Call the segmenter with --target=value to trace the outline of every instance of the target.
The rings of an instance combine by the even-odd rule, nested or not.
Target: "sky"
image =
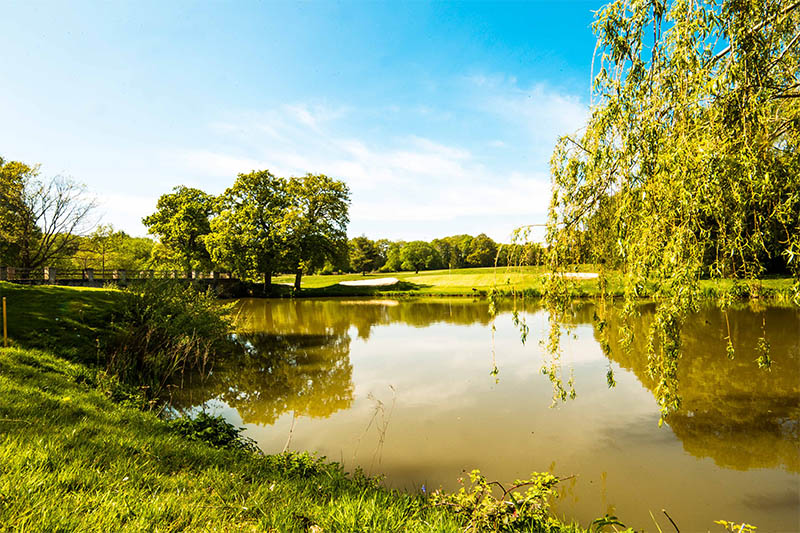
[[[180,184],[219,194],[232,184],[238,173],[267,169],[282,177],[321,173],[345,181],[351,190],[349,236],[411,240],[482,232],[503,243],[517,226],[545,223],[549,196],[549,161],[557,136],[578,131],[587,117],[594,38],[590,26],[601,2],[576,0],[513,2],[148,2],[12,1],[3,3],[0,32],[0,157],[39,165],[42,176],[64,175],[84,184],[97,201],[101,221],[136,236],[147,235],[141,219],[154,211],[158,197]]]

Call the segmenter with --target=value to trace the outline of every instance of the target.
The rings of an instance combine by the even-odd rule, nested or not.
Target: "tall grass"
[[[112,325],[107,344],[107,371],[124,383],[142,388],[150,398],[157,398],[163,394],[168,384],[178,375],[188,371],[206,372],[216,357],[228,354],[234,347],[230,339],[231,325],[230,306],[221,304],[210,291],[201,292],[191,286],[185,286],[168,281],[153,280],[136,285],[124,291],[112,316]]]

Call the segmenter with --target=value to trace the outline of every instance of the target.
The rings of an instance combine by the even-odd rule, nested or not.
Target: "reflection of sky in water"
[[[715,418],[712,428],[699,424],[694,416],[673,419],[677,427],[657,429],[659,414],[644,371],[641,353],[612,360],[617,386],[609,391],[605,380],[609,362],[602,354],[591,319],[591,305],[578,310],[574,326],[562,337],[564,382],[573,370],[578,398],[549,409],[552,387],[540,371],[545,353],[539,342],[548,332],[547,314],[540,310],[523,314],[531,331],[524,347],[506,309],[497,320],[494,347],[499,383],[492,375],[492,343],[486,302],[351,302],[301,301],[251,301],[251,330],[337,336],[337,379],[342,379],[342,357],[348,358],[352,395],[336,403],[329,417],[297,416],[290,448],[315,450],[351,469],[356,465],[387,476],[387,484],[394,487],[443,486],[452,490],[463,469],[479,468],[492,479],[507,481],[547,469],[561,476],[578,474],[578,478],[564,484],[556,509],[587,524],[591,519],[612,512],[634,527],[654,527],[648,512],[667,508],[684,531],[712,529],[713,519],[748,521],[765,530],[799,530],[798,502],[797,431],[776,433],[775,424],[757,425],[752,419],[728,412],[739,408],[744,393],[747,408],[758,413],[767,397],[781,413],[798,418],[797,356],[798,338],[800,313],[790,310],[771,311],[773,358],[784,366],[784,373],[750,374],[755,368],[747,348],[754,342],[750,320],[761,315],[732,314],[737,341],[744,349],[734,364],[716,354],[719,313],[703,315],[702,329],[686,331],[687,350],[698,352],[682,366],[685,402],[702,415]],[[294,415],[291,410],[281,413],[272,425],[249,424],[247,433],[268,452],[278,452],[285,446]],[[312,355],[300,378],[310,394],[316,394],[314,379],[326,379],[332,371],[325,367],[324,347],[297,352]],[[236,425],[245,425],[236,410],[218,402],[214,407]],[[720,384],[730,377],[740,381],[728,396]],[[345,384],[329,383],[324,386],[341,395]],[[736,442],[732,444],[728,431],[735,431]],[[381,444],[380,428],[386,431]]]

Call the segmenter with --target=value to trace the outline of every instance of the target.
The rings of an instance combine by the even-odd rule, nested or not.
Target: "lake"
[[[628,526],[655,531],[651,511],[664,532],[673,530],[660,510],[665,508],[683,531],[719,530],[714,519],[753,523],[762,531],[800,531],[800,310],[788,307],[741,306],[726,313],[711,306],[692,316],[683,333],[684,350],[679,369],[679,390],[683,405],[660,427],[653,380],[648,376],[644,336],[652,320],[652,305],[641,304],[640,315],[629,322],[635,338],[628,352],[618,342],[619,306],[599,307],[590,302],[573,304],[562,338],[560,365],[564,384],[573,376],[576,398],[552,405],[553,387],[541,370],[548,357],[540,340],[548,338],[548,313],[535,301],[502,301],[493,320],[487,300],[443,299],[384,300],[354,299],[242,300],[237,303],[245,354],[216,367],[209,377],[182,390],[174,403],[188,409],[202,405],[240,427],[268,454],[288,449],[314,451],[353,470],[357,466],[372,474],[384,475],[387,487],[415,490],[456,489],[463,472],[478,468],[491,480],[508,482],[547,470],[560,477],[576,476],[560,484],[555,514],[586,526],[596,517],[614,513]],[[771,345],[772,370],[760,370],[755,362],[757,341],[763,335]],[[605,319],[611,353],[607,358],[601,348],[597,313]],[[737,353],[732,361],[725,353],[728,331]],[[529,328],[526,343],[521,342],[520,320]],[[616,385],[609,388],[609,370]]]

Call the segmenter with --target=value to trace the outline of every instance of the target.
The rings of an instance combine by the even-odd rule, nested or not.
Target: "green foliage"
[[[90,235],[78,238],[76,246],[77,251],[70,257],[64,259],[57,267],[62,267],[73,270],[90,268],[94,269],[96,274],[104,275],[113,270],[126,270],[132,272],[149,269],[154,266],[151,262],[153,255],[154,241],[148,238],[131,237],[122,231],[115,231],[111,225],[100,225]],[[162,266],[170,262],[158,262],[156,266]]]
[[[39,178],[38,166],[32,167],[20,162],[6,161],[0,156],[0,262],[28,270],[53,265],[75,252],[78,237],[88,231],[92,225],[90,215],[95,206],[94,201],[86,197],[85,187],[65,177],[57,176],[44,180]]]
[[[191,370],[207,371],[217,355],[228,351],[230,345],[229,336],[231,329],[229,313],[230,307],[219,303],[211,292],[200,292],[191,286],[183,286],[174,282],[150,280],[124,290],[112,316],[113,331],[107,342],[108,358],[107,364],[108,372],[124,383],[145,387],[148,396],[155,399],[162,395],[170,381],[176,374]]]
[[[485,530],[498,531],[534,531],[547,530],[556,523],[549,515],[549,498],[556,494],[554,488],[560,480],[554,476],[546,473],[533,473],[530,479],[516,481],[507,488],[498,482],[490,482],[476,469],[469,473],[470,485],[461,488],[457,493],[449,494],[437,491],[431,495],[431,502],[433,506],[449,507],[467,520],[467,529],[477,531]]]
[[[441,267],[441,259],[433,246],[424,241],[412,241],[403,245],[400,251],[401,270],[413,270],[417,272],[424,269],[429,270],[435,269]]]
[[[162,195],[158,200],[156,212],[142,219],[142,223],[148,227],[149,233],[156,235],[162,244],[173,253],[177,262],[188,272],[195,268],[205,268],[210,265],[208,252],[203,240],[211,231],[209,219],[213,212],[215,198],[198,189],[181,186],[176,186],[171,193]]]
[[[721,520],[717,520],[713,522],[722,526],[726,529],[725,530],[731,533],[754,533],[757,529],[757,527],[750,524],[744,523],[738,524],[734,522],[730,521]]]
[[[486,235],[482,233],[473,239],[470,244],[470,252],[466,259],[468,265],[473,266],[492,266],[497,258],[497,244]]]
[[[628,299],[643,297],[649,284],[657,301],[656,318],[648,334],[651,373],[658,379],[657,399],[665,416],[681,405],[675,377],[681,352],[681,331],[686,315],[697,309],[702,277],[755,279],[769,271],[790,272],[800,280],[800,266],[792,260],[800,246],[800,185],[800,99],[796,89],[800,49],[795,45],[800,16],[798,5],[776,0],[727,0],[712,3],[687,0],[613,1],[598,12],[594,27],[601,61],[593,85],[593,107],[583,134],[559,139],[552,158],[553,190],[547,232],[549,267],[557,273],[576,260],[616,266],[623,272],[624,293]],[[566,296],[554,279],[547,289],[552,301]]]
[[[267,456],[266,460],[270,465],[284,473],[287,477],[300,478],[312,477],[324,474],[331,468],[325,463],[323,459],[307,452],[300,452],[288,451],[283,453],[274,455]]]
[[[255,281],[264,273],[268,273],[265,279],[269,284],[271,274],[279,268],[282,256],[285,252],[285,240],[283,216],[290,203],[286,180],[275,176],[265,170],[239,175],[232,186],[225,191],[217,200],[218,215],[211,221],[211,233],[205,241],[212,260],[230,270],[241,279]]]
[[[181,435],[190,439],[204,442],[216,447],[222,448],[243,450],[255,453],[260,451],[255,442],[241,435],[243,428],[238,428],[229,423],[221,416],[213,416],[201,411],[194,417],[181,417],[170,421],[170,426]]]
[[[302,178],[293,177],[288,180],[287,187],[290,203],[281,223],[286,250],[286,265],[296,274],[295,289],[299,291],[301,277],[304,272],[312,272],[323,266],[326,260],[338,261],[347,254],[347,244],[346,227],[349,221],[350,191],[345,183],[321,174],[317,175],[308,174]]]
[[[606,514],[602,517],[593,520],[590,526],[590,530],[597,533],[602,532],[607,527],[613,528],[613,531],[617,532],[616,526],[623,527],[627,527],[622,523],[621,523],[617,517],[613,515]],[[629,529],[628,531],[634,531]]]
[[[22,238],[27,227],[35,227],[32,215],[28,210],[24,200],[24,187],[38,176],[38,167],[31,167],[23,163],[14,161],[8,161],[0,157],[0,263],[13,265],[18,263]]]
[[[382,254],[378,244],[362,235],[350,240],[348,244],[349,252],[349,265],[351,270],[355,272],[364,272],[375,271],[382,267],[386,261],[386,257]]]

